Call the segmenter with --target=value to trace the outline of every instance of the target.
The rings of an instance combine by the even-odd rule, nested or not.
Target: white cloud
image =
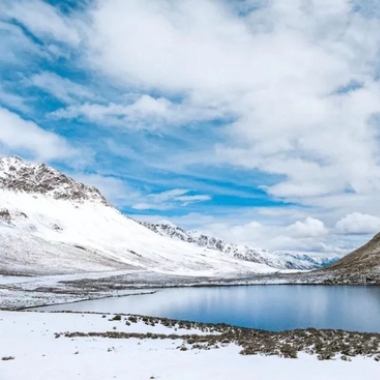
[[[283,176],[284,180],[266,189],[270,195],[309,205],[324,201],[325,196],[344,193],[348,189],[357,194],[367,194],[363,202],[372,202],[374,189],[380,188],[379,151],[376,128],[371,117],[380,111],[380,91],[376,81],[380,36],[376,32],[380,26],[380,18],[366,18],[363,13],[355,12],[353,4],[345,0],[333,2],[311,0],[306,7],[303,1],[293,0],[286,5],[282,2],[258,2],[259,9],[242,16],[236,14],[225,2],[212,0],[171,2],[127,1],[116,0],[112,2],[100,1],[91,14],[93,35],[89,43],[88,63],[118,81],[128,85],[182,95],[214,106],[222,114],[232,114],[237,120],[226,128],[227,135],[223,144],[219,144],[215,152],[219,162]],[[351,91],[349,85],[354,81],[363,85]]]
[[[338,244],[334,248],[330,243],[329,237],[326,228],[322,222],[309,217],[303,222],[298,221],[290,225],[263,224],[257,221],[251,221],[244,224],[239,224],[234,219],[226,222],[209,222],[202,228],[212,235],[220,237],[227,241],[231,241],[240,244],[244,244],[253,247],[269,249],[275,251],[286,251],[296,253],[311,252],[333,256],[344,253],[347,253],[347,249],[341,249]]]
[[[180,206],[186,206],[193,203],[209,201],[212,198],[208,195],[198,194],[195,195],[187,194],[191,191],[184,189],[174,189],[158,193],[149,194],[143,202],[139,202],[133,205],[132,208],[138,210],[168,210]]]
[[[156,203],[171,201],[172,202],[180,202],[184,206],[193,203],[198,202],[202,202],[210,200],[212,198],[208,195],[204,195],[200,194],[196,195],[189,195],[190,190],[180,189],[175,189],[166,191],[156,194],[152,194],[148,196]]]
[[[133,101],[129,104],[115,103],[110,103],[106,105],[97,103],[88,103],[72,105],[52,112],[50,116],[59,119],[81,119],[95,123],[104,126],[117,126],[126,128],[143,129],[155,129],[172,125],[181,125],[187,122],[192,122],[210,120],[224,116],[222,112],[210,106],[198,104],[190,98],[187,103],[175,103],[163,97],[157,98],[145,94],[140,96],[131,96]]]
[[[21,23],[33,34],[41,38],[48,37],[64,42],[76,45],[80,44],[81,38],[78,29],[79,26],[73,17],[69,18],[60,13],[55,7],[43,1],[37,0],[4,0],[5,3],[2,8],[2,17],[16,20]]]
[[[67,143],[65,139],[53,133],[43,129],[33,122],[25,120],[16,114],[4,108],[0,107],[0,147],[4,154],[15,153],[20,154],[24,152],[36,159],[42,161],[48,161],[54,159],[65,159],[79,153]]]
[[[162,211],[172,209],[170,208],[174,207],[167,204],[157,204],[141,202],[139,203],[137,203],[132,206],[132,209],[137,210],[143,211],[146,210],[158,210]]]
[[[175,199],[189,192],[185,189],[173,189],[171,190],[170,190],[155,194],[151,194],[150,197],[151,198],[156,202],[164,202]]]
[[[372,215],[364,214],[357,212],[353,212],[355,213],[350,214],[339,220],[336,224],[336,228],[340,233],[347,234],[374,234],[380,232],[380,218]]]
[[[120,208],[130,207],[135,210],[153,210],[162,211],[171,209],[182,206],[184,207],[193,203],[208,201],[212,198],[207,195],[188,195],[189,190],[179,189],[174,189],[158,193],[147,194],[139,190],[128,185],[126,181],[120,178],[104,174],[97,173],[89,174],[81,172],[68,173],[78,181],[98,188],[105,198],[113,205]]]
[[[180,196],[176,198],[174,198],[178,201],[183,202],[183,205],[187,205],[191,203],[198,202],[208,201],[212,199],[211,198],[209,195],[183,195],[185,196]]]
[[[29,38],[25,35],[20,27],[8,23],[1,20],[1,14],[0,17],[0,37],[2,42],[0,45],[1,63],[8,63],[19,65],[25,65],[28,56],[36,54],[39,55],[39,50],[35,43]]]
[[[84,86],[80,85],[69,80],[61,77],[54,73],[48,72],[43,72],[33,75],[27,82],[31,85],[40,88],[45,91],[51,94],[58,99],[62,101],[67,103],[71,103],[79,100],[83,100],[95,98],[94,94]]]
[[[272,197],[307,206],[307,215],[300,211],[292,217],[274,212],[265,219],[254,222],[252,217],[242,222],[237,218],[232,222],[218,223],[215,219],[207,224],[210,229],[238,239],[275,249],[289,249],[330,251],[335,237],[325,231],[360,234],[379,227],[370,214],[380,214],[380,205],[376,202],[380,188],[380,157],[378,123],[380,108],[380,89],[378,82],[380,35],[380,6],[372,1],[370,14],[349,0],[322,0],[256,1],[228,2],[220,0],[185,0],[177,2],[161,0],[97,1],[85,15],[68,17],[60,13],[53,7],[40,1],[18,1],[7,2],[7,15],[18,20],[34,35],[80,47],[81,67],[102,79],[109,78],[109,84],[121,92],[128,89],[142,95],[133,95],[124,102],[108,99],[101,103],[77,102],[52,114],[69,120],[77,118],[101,125],[151,129],[160,126],[184,125],[227,116],[235,120],[226,127],[210,125],[200,132],[218,137],[203,150],[184,149],[175,161],[193,165],[206,163],[213,165],[227,165],[252,171],[276,175],[264,189]],[[207,200],[208,195],[183,193],[154,195],[134,199],[135,209],[168,209],[193,201]],[[80,97],[62,87],[54,88],[55,96],[71,101]],[[13,30],[14,41],[28,42]],[[198,140],[187,142],[190,148],[199,147]],[[11,61],[14,57],[4,49],[5,57]],[[161,160],[170,162],[170,152]],[[336,246],[345,248],[344,242],[339,240]],[[87,29],[79,18],[87,19]],[[39,85],[49,91],[47,82]]]
[[[12,92],[7,91],[1,83],[0,86],[0,104],[2,104],[10,108],[16,109],[23,112],[27,112],[31,109],[26,105],[25,98],[22,97]]]
[[[307,217],[304,222],[298,221],[291,225],[286,228],[286,232],[288,232],[292,237],[299,238],[316,237],[326,235],[328,231],[323,222],[317,219],[311,217]]]

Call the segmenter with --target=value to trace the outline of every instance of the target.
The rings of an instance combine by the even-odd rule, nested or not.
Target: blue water
[[[380,287],[318,286],[285,286],[253,286],[202,288],[180,288],[160,290],[153,294],[104,299],[43,308],[49,310],[93,311],[102,312],[139,314],[202,322],[222,322],[239,326],[278,331],[307,327],[340,329],[365,332],[380,332]]]

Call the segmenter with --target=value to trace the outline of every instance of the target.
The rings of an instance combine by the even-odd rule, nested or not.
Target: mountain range
[[[336,262],[340,258],[336,257],[326,258],[302,254],[295,254],[283,252],[273,252],[268,250],[230,243],[206,234],[195,231],[187,231],[175,225],[166,223],[151,223],[143,222],[142,224],[153,231],[163,236],[168,236],[174,239],[192,244],[196,246],[203,247],[217,251],[235,258],[241,260],[264,264],[277,269],[290,269],[307,270],[321,268]]]
[[[327,261],[304,255],[294,255],[287,253],[279,253],[228,243],[210,236],[196,232],[187,232],[175,225],[140,223],[124,215],[110,204],[96,188],[82,184],[44,164],[35,164],[26,162],[16,157],[0,157],[0,274],[51,274],[124,270],[128,269],[187,275],[195,274],[207,276],[252,273],[272,273],[282,269],[309,269],[318,268],[337,260],[333,258]]]

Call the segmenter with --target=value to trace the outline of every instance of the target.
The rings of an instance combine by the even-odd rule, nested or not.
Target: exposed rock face
[[[233,257],[240,260],[248,261],[263,264],[280,269],[314,269],[321,268],[338,260],[337,258],[321,259],[316,259],[304,254],[300,255],[280,252],[272,252],[268,250],[230,243],[220,239],[194,231],[186,231],[175,225],[160,223],[155,224],[143,222],[144,226],[161,235],[166,236],[202,247],[215,250]]]
[[[9,224],[11,221],[11,216],[9,210],[5,208],[1,208],[0,211],[0,220],[4,220],[3,221]]]
[[[16,157],[0,157],[0,188],[18,192],[22,192],[42,194],[50,196],[56,199],[64,199],[76,201],[81,201],[90,200],[97,201],[108,204],[105,199],[95,187],[87,186],[72,179],[44,164],[39,165],[27,163]]]

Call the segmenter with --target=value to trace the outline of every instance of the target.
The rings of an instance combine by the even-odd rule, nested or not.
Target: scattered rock
[[[15,359],[15,357],[9,356],[5,357],[2,357],[2,361],[10,361]]]

